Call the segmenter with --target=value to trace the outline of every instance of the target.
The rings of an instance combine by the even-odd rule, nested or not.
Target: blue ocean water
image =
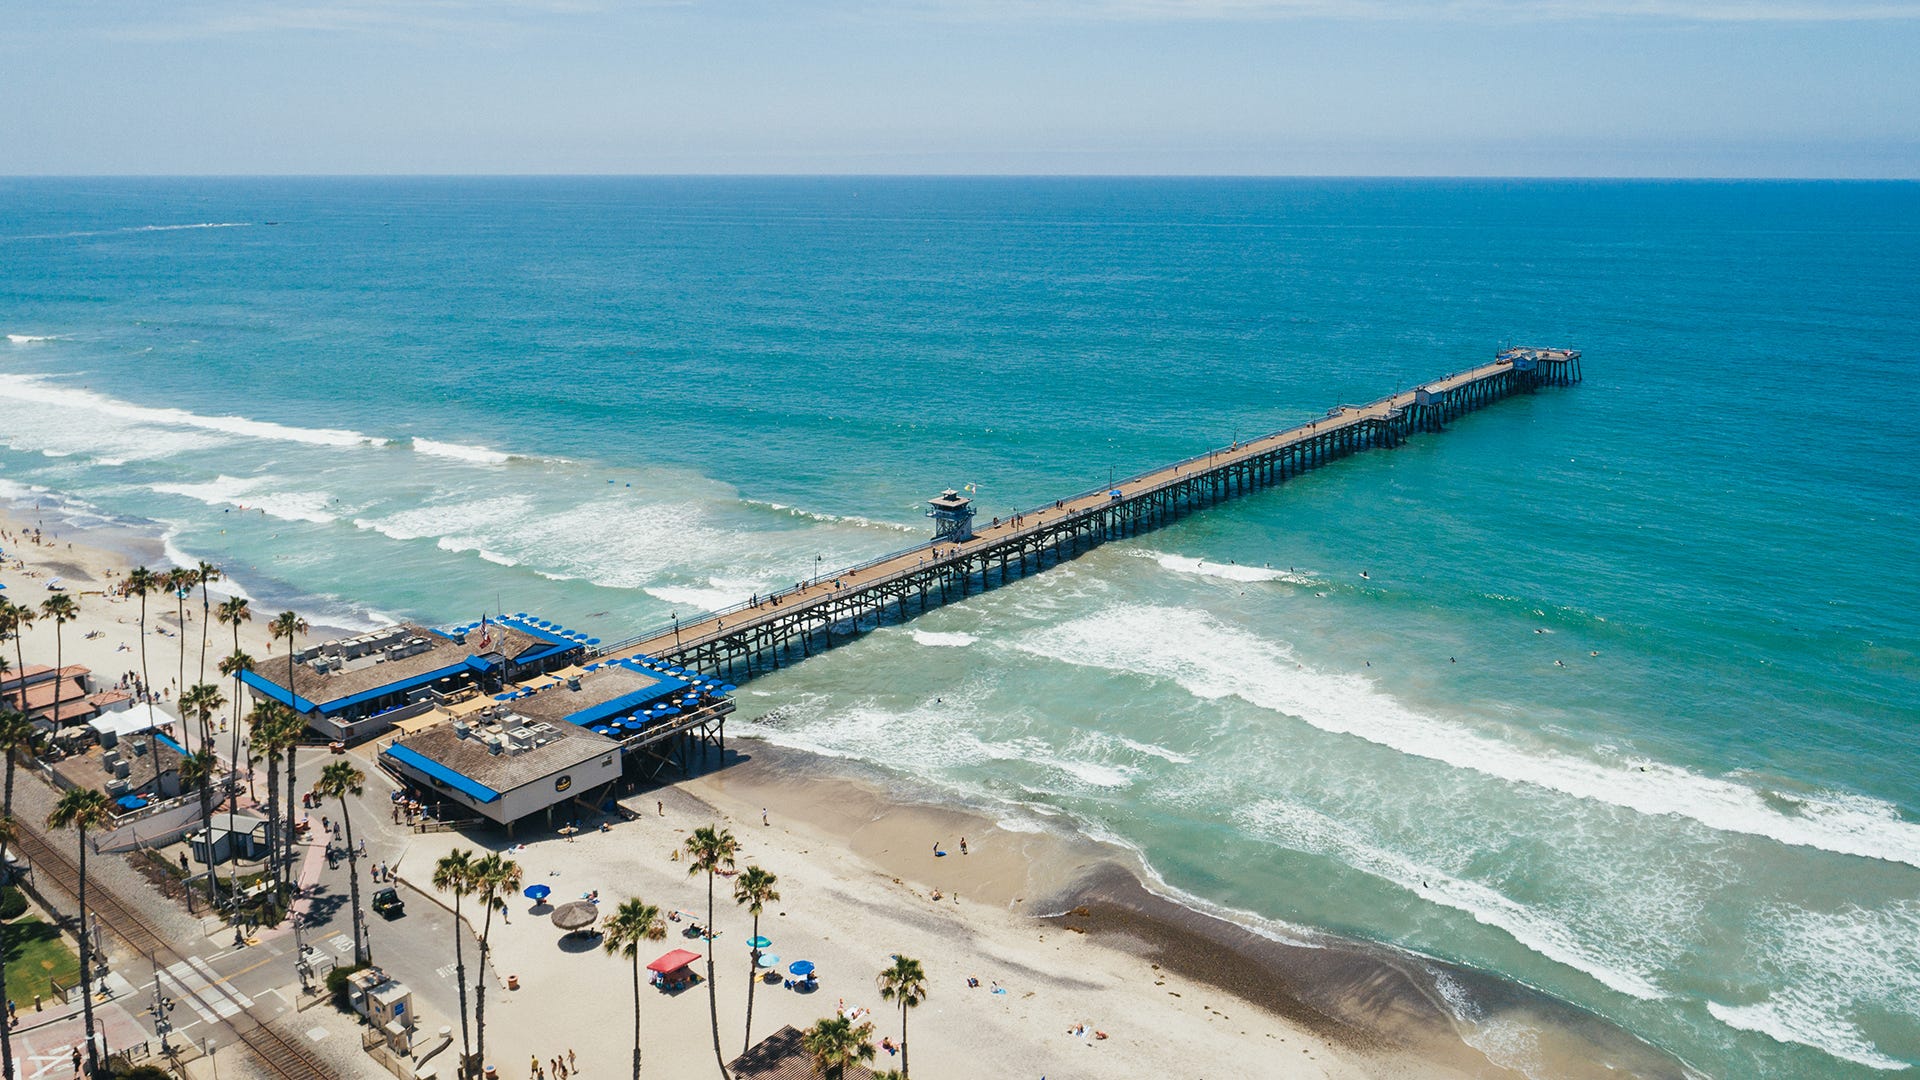
[[[535,610],[613,638],[916,541],[925,497],[971,482],[988,517],[1478,363],[1506,342],[1584,349],[1586,385],[1509,401],[1396,451],[1365,455],[755,681],[742,699],[760,734],[938,786],[1029,826],[1070,825],[1135,847],[1164,888],[1267,928],[1328,927],[1510,976],[1608,1016],[1714,1077],[1866,1077],[1913,1069],[1920,1054],[1920,437],[1906,415],[1920,297],[1920,185],[1898,184],[697,178],[693,179],[0,180],[0,496],[158,522],[174,552],[221,563],[267,606],[290,602],[325,620],[467,621],[489,610]],[[1502,1063],[1540,1068],[1529,1030],[1469,1022],[1470,1037]]]

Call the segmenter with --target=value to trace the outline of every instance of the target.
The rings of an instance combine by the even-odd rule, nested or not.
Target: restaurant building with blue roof
[[[268,660],[240,677],[255,697],[288,705],[304,717],[312,729],[329,740],[356,742],[386,732],[397,721],[473,695],[502,692],[515,683],[565,667],[585,657],[597,640],[521,613],[443,631],[405,623],[352,638],[321,642],[293,654],[290,686],[288,665]]]
[[[606,789],[622,779],[643,780],[673,753],[704,742],[723,747],[725,717],[734,710],[730,686],[687,670],[640,657],[591,663],[527,682],[490,697],[449,703],[438,708],[441,719],[407,720],[402,733],[381,751],[380,763],[422,794],[507,826],[543,810],[551,820],[555,808],[570,801],[578,803],[574,814],[598,812]]]

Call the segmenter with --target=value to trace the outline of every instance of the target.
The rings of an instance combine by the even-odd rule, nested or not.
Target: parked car
[[[396,888],[388,887],[375,893],[372,902],[372,907],[375,912],[389,919],[397,918],[404,914],[404,903],[398,894]]]

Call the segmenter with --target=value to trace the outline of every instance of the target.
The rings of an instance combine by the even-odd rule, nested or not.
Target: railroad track
[[[307,1055],[302,1048],[244,1009],[218,1022],[234,1040],[248,1047],[256,1058],[282,1080],[332,1080],[333,1072]],[[186,958],[171,946],[138,911],[124,904],[112,890],[90,880],[88,891],[89,910],[98,917],[100,923],[124,942],[132,952],[152,957],[164,967]],[[20,853],[26,856],[40,885],[52,884],[77,901],[79,882],[77,863],[62,849],[22,822],[16,830],[15,843]]]

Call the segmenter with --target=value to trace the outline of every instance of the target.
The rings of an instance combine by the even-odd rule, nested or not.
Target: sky
[[[656,0],[41,0],[0,0],[0,172],[11,174],[596,174],[711,173],[1416,175],[1920,178],[1920,0]]]

